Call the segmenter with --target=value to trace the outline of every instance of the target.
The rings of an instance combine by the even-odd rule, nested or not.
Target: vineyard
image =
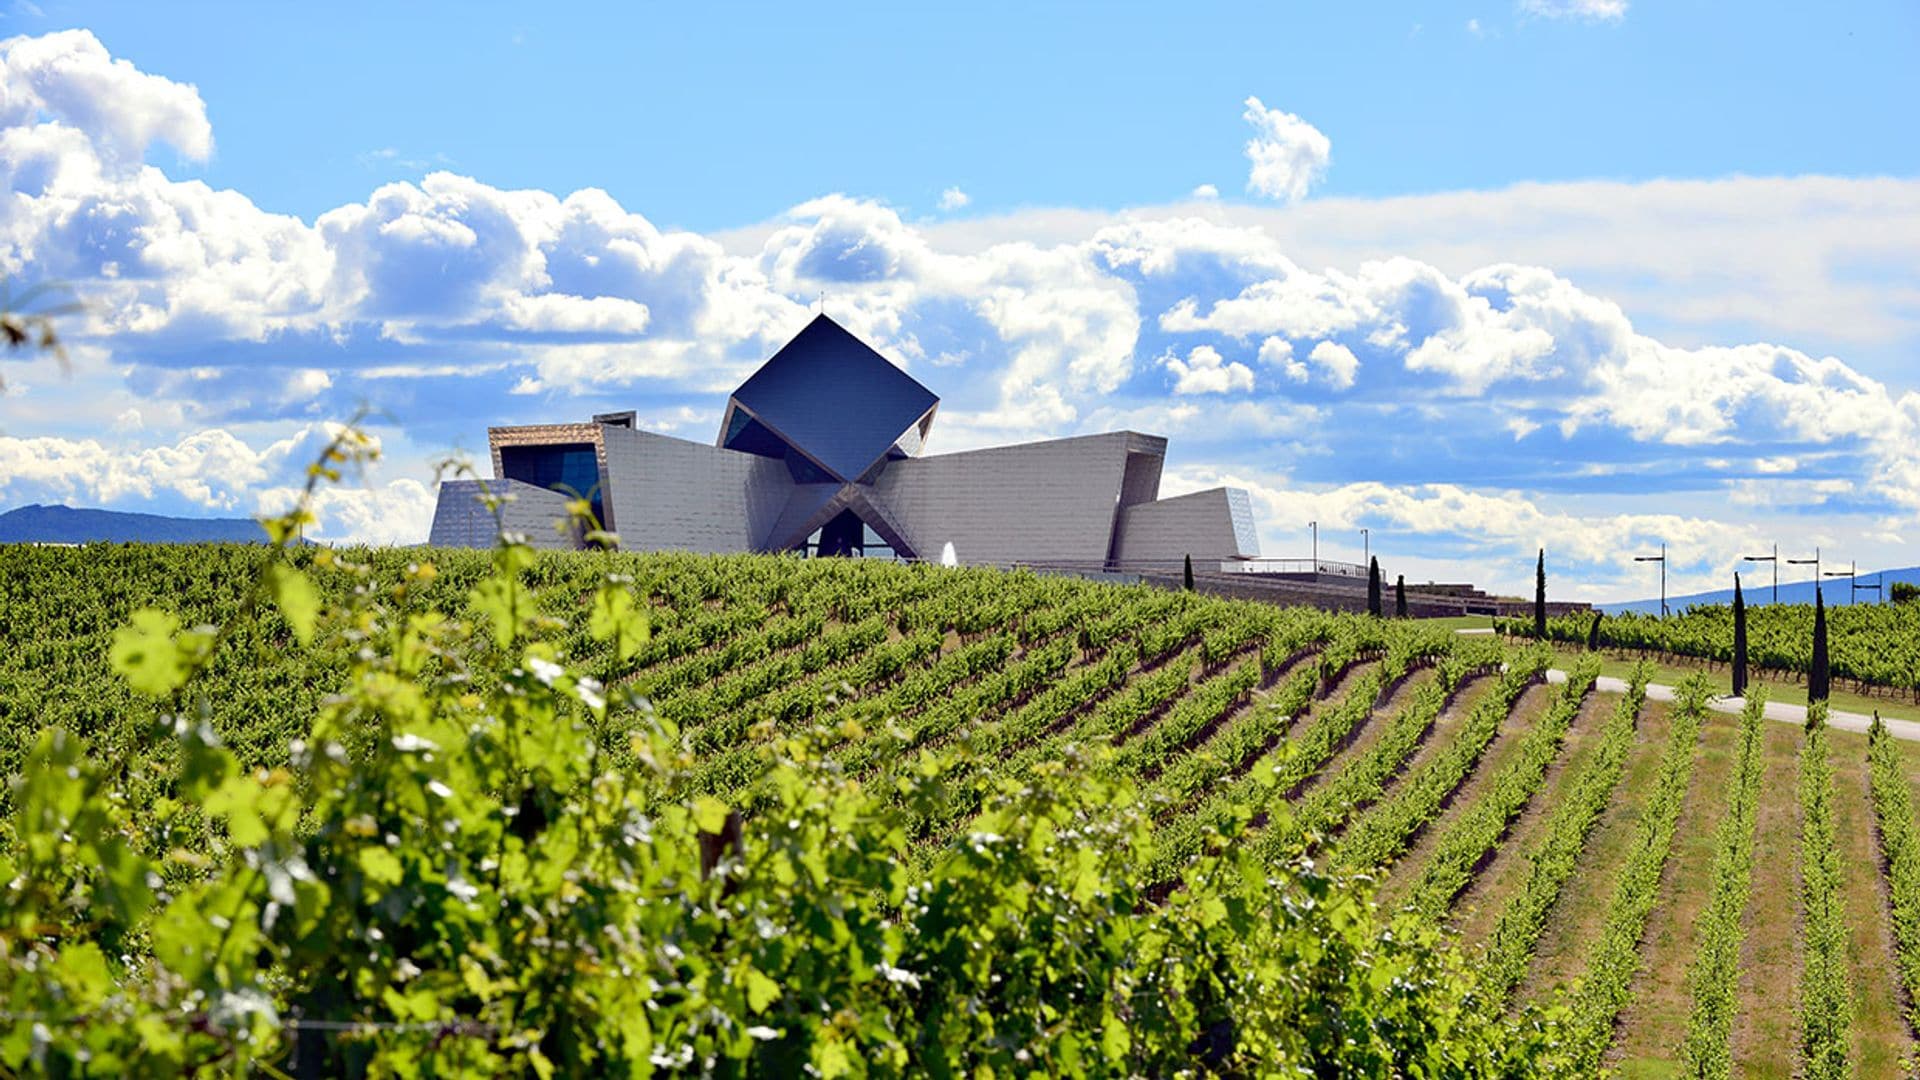
[[[1920,603],[1846,604],[1828,607],[1832,675],[1867,688],[1888,688],[1910,692],[1920,701]],[[1733,660],[1733,613],[1728,605],[1700,605],[1666,617],[1630,612],[1603,617],[1598,628],[1598,643],[1609,648],[1657,652],[1726,664]],[[1811,604],[1751,606],[1747,609],[1749,660],[1755,668],[1795,678],[1804,677],[1810,663],[1814,608]],[[1577,645],[1590,641],[1594,615],[1583,613],[1548,618],[1548,638]],[[1530,637],[1533,628],[1530,620],[1500,619],[1497,624],[1502,633]]]
[[[511,545],[489,552],[203,547],[0,548],[0,767],[5,773],[0,1069],[16,1074],[475,1075],[1181,1073],[1476,1075],[1888,1075],[1913,1053],[1920,987],[1920,745],[1838,732],[1710,712],[1704,681],[1666,702],[1596,691],[1592,657],[1549,686],[1546,648],[1421,625],[1038,575],[852,560],[534,552]],[[1912,679],[1912,660],[1838,612],[1858,678]],[[1755,611],[1755,650],[1792,664],[1790,610],[1774,633]]]

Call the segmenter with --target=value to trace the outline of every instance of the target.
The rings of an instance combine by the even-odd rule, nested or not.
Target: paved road
[[[1831,727],[1841,730],[1863,733],[1867,732],[1872,721],[1871,715],[1829,709],[1828,722]],[[1767,719],[1805,725],[1807,710],[1805,706],[1769,701],[1765,707],[1764,715]],[[1892,735],[1905,740],[1920,741],[1920,722],[1888,718],[1884,721]],[[1711,699],[1709,707],[1716,711],[1737,715],[1745,710],[1744,698],[1722,697]],[[1607,676],[1599,676],[1594,687],[1601,692],[1625,693],[1628,687],[1625,680]],[[1650,683],[1647,687],[1647,698],[1658,701],[1673,701],[1676,695],[1675,687]],[[1554,669],[1546,673],[1550,683],[1564,683],[1568,677],[1565,671]]]

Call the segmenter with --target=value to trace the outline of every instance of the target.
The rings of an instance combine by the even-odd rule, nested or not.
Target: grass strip
[[[1569,674],[1568,681],[1557,689],[1543,716],[1522,738],[1515,756],[1492,780],[1490,788],[1441,836],[1433,855],[1414,884],[1409,899],[1410,905],[1429,919],[1441,919],[1489,854],[1498,846],[1513,821],[1536,794],[1597,677],[1598,659],[1584,658]]]
[[[1803,814],[1802,871],[1804,965],[1801,992],[1801,1075],[1809,1080],[1822,1080],[1853,1075],[1850,1055],[1853,1006],[1847,950],[1848,929],[1834,816],[1834,787],[1824,702],[1810,707],[1806,738],[1801,751],[1799,794]]]
[[[1877,715],[1867,737],[1871,792],[1889,887],[1898,971],[1906,996],[1908,1026],[1920,1035],[1920,826],[1917,826],[1908,779],[1894,738]]]
[[[1549,917],[1576,869],[1591,832],[1603,815],[1623,777],[1635,740],[1638,714],[1644,705],[1648,668],[1642,664],[1635,669],[1628,690],[1602,730],[1597,749],[1580,773],[1570,781],[1570,793],[1554,812],[1537,843],[1525,855],[1532,870],[1522,888],[1502,912],[1488,940],[1481,967],[1483,988],[1491,999],[1504,1003],[1527,973]]]
[[[1384,867],[1400,856],[1416,834],[1438,815],[1453,792],[1463,783],[1496,737],[1500,727],[1520,695],[1544,673],[1548,655],[1544,649],[1529,649],[1513,657],[1492,694],[1482,700],[1468,717],[1454,741],[1421,768],[1405,778],[1391,798],[1374,806],[1356,821],[1333,850],[1332,860],[1341,870],[1365,872]]]
[[[1601,1058],[1613,1040],[1617,1015],[1630,998],[1632,981],[1642,965],[1641,941],[1658,894],[1660,882],[1695,765],[1698,737],[1710,688],[1702,677],[1683,682],[1672,718],[1671,731],[1654,791],[1643,809],[1633,843],[1628,852],[1600,934],[1590,950],[1585,975],[1574,998],[1556,1070],[1568,1075],[1597,1076]]]
[[[1744,938],[1743,919],[1750,899],[1757,811],[1764,761],[1762,723],[1766,696],[1763,690],[1748,695],[1741,719],[1741,736],[1727,813],[1716,836],[1711,895],[1699,926],[1700,946],[1687,977],[1693,1004],[1681,1053],[1688,1075],[1702,1078],[1731,1076],[1731,1033],[1737,1007],[1740,952]]]

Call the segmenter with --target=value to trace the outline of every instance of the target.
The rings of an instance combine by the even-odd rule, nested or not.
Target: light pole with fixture
[[[1814,569],[1816,590],[1818,594],[1821,574],[1821,567],[1820,548],[1816,547],[1815,556],[1811,559],[1789,559],[1785,561],[1790,565],[1812,565]]]
[[[1666,598],[1666,565],[1667,561],[1666,546],[1663,541],[1661,548],[1661,554],[1657,556],[1638,556],[1633,559],[1637,562],[1656,562],[1660,564],[1660,594],[1661,614],[1663,618],[1669,614]]]
[[[1861,591],[1871,591],[1880,594],[1882,587],[1882,582],[1877,578],[1875,583],[1870,585],[1859,584],[1857,578],[1857,561],[1850,561],[1849,570],[1845,572],[1828,572],[1825,576],[1833,578],[1845,577],[1849,579],[1848,605],[1857,602],[1857,593]]]
[[[1751,562],[1768,562],[1772,564],[1772,603],[1778,605],[1779,556],[1777,543],[1772,546],[1772,554],[1767,556],[1744,556],[1742,561]]]
[[[1364,527],[1360,529],[1363,536],[1363,565],[1370,565],[1370,529]]]
[[[1317,550],[1317,520],[1309,522],[1309,527],[1312,537],[1311,551],[1312,555],[1313,569],[1312,571],[1317,579],[1319,572]]]

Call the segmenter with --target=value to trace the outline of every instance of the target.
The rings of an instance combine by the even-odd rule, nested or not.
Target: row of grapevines
[[[939,655],[944,643],[943,629],[931,625],[884,645],[887,612],[870,612],[860,623],[835,628],[789,657],[775,657],[759,662],[766,670],[755,677],[762,681],[782,668],[795,671],[794,680],[759,697],[749,696],[731,707],[747,709],[747,715],[724,717],[721,742],[730,741],[724,736],[762,718],[792,723],[808,719],[842,693],[855,694],[890,682]],[[899,611],[912,612],[932,601],[928,592],[885,593],[889,603],[912,597]],[[712,744],[703,728],[703,746]]]
[[[1111,772],[1135,775],[1159,766],[1171,756],[1184,752],[1207,729],[1250,698],[1259,681],[1258,663],[1246,662],[1199,681],[1159,722],[1137,736],[1122,743],[1105,765]]]
[[[736,713],[714,723],[732,729],[743,729],[750,719],[786,730],[805,723],[838,699],[837,693],[869,690],[897,679],[906,671],[920,669],[939,653],[943,638],[930,630],[882,644],[862,655],[824,669],[812,677],[796,681],[750,704],[751,715]],[[767,753],[761,740],[723,744],[711,737],[705,742],[719,751],[702,754],[699,762],[690,772],[690,780],[697,790],[712,792],[726,791],[747,784],[764,766]],[[700,730],[703,736],[716,726],[712,724]]]
[[[1826,731],[1826,709],[1823,702],[1810,707],[1806,737],[1801,751],[1799,793],[1803,819],[1802,844],[1803,953],[1804,961],[1801,990],[1801,1065],[1804,1076],[1818,1079],[1851,1075],[1851,1033],[1853,1006],[1846,951],[1848,928],[1834,814],[1834,777]]]
[[[1062,638],[1027,653],[999,671],[987,673],[955,694],[936,701],[916,717],[900,739],[870,737],[843,750],[841,764],[851,772],[863,772],[891,758],[896,767],[905,768],[909,750],[940,745],[964,725],[1001,708],[1021,702],[1044,687],[1066,669],[1075,656],[1075,643]]]
[[[1340,750],[1379,705],[1383,696],[1411,667],[1453,647],[1455,635],[1418,635],[1397,626],[1392,632],[1400,636],[1399,647],[1392,649],[1379,667],[1357,680],[1342,701],[1330,709],[1318,712],[1280,745],[1250,766],[1233,783],[1213,789],[1206,800],[1165,824],[1156,840],[1155,875],[1170,879],[1198,853],[1206,832],[1217,829],[1242,805],[1273,807],[1273,799],[1289,799]],[[1276,732],[1306,707],[1316,686],[1323,682],[1323,664],[1295,675],[1255,718],[1265,718],[1260,726]],[[1346,643],[1356,631],[1350,624],[1337,634],[1329,648],[1350,656],[1357,653]],[[1169,790],[1184,802],[1198,786],[1184,768],[1177,776],[1182,784]]]
[[[962,740],[965,754],[949,774],[959,784],[956,798],[930,826],[976,810],[981,787],[970,782],[983,772],[999,775],[1007,756],[1086,701],[1103,699],[1105,695],[1125,684],[1139,659],[1138,649],[1129,641],[1121,641],[1112,646],[1097,662],[1080,667],[1029,699],[1026,703],[997,721],[990,721],[966,732]]]
[[[1898,966],[1907,998],[1909,1027],[1920,1031],[1920,828],[1917,824],[1907,774],[1893,736],[1877,715],[1869,731],[1868,750],[1872,799],[1887,871]]]
[[[1874,684],[1906,688],[1920,687],[1920,605],[1909,604],[1841,604],[1827,609],[1832,674]],[[1600,625],[1599,642],[1610,647],[1652,650],[1729,663],[1733,654],[1733,620],[1730,605],[1697,605],[1667,617],[1628,612],[1606,617]],[[1814,604],[1768,604],[1748,606],[1748,659],[1758,667],[1803,674],[1810,666]],[[1553,640],[1581,643],[1589,639],[1593,616],[1586,613],[1549,618],[1548,633]],[[1531,620],[1500,620],[1502,632],[1530,636]]]
[[[1493,692],[1470,713],[1453,741],[1423,767],[1404,778],[1391,798],[1375,805],[1353,823],[1334,850],[1335,864],[1353,871],[1370,871],[1388,864],[1403,852],[1416,834],[1430,822],[1479,761],[1522,692],[1543,677],[1549,657],[1545,650],[1529,649],[1514,655]]]
[[[1513,822],[1539,790],[1598,675],[1600,664],[1597,657],[1585,656],[1575,665],[1566,682],[1557,688],[1541,718],[1521,736],[1513,756],[1492,779],[1487,790],[1441,835],[1431,857],[1413,886],[1408,904],[1428,918],[1441,919],[1486,857],[1499,845]]]
[[[1266,695],[1255,708],[1243,711],[1231,724],[1218,731],[1205,744],[1154,769],[1142,791],[1143,796],[1172,810],[1180,809],[1204,792],[1213,792],[1221,782],[1244,773],[1285,734],[1310,705],[1316,686],[1312,672],[1300,672]]]
[[[1115,612],[1138,604],[1142,599],[1129,591],[1115,588],[1087,588],[1081,587],[1061,598],[1054,599],[1023,614],[1014,627],[1017,642],[1023,648],[1108,616]]]
[[[934,829],[977,810],[985,787],[976,781],[985,773],[1001,778],[1010,775],[1010,759],[1017,760],[1017,752],[1078,711],[1106,700],[1109,695],[1127,684],[1143,657],[1140,645],[1133,640],[1102,635],[1110,643],[1098,659],[1077,668],[1003,716],[985,720],[963,733],[965,754],[950,772],[954,797],[918,823],[923,830]],[[1175,645],[1161,640],[1150,646],[1162,650]]]
[[[1505,1001],[1526,974],[1549,916],[1574,872],[1591,831],[1605,811],[1624,773],[1635,739],[1637,717],[1643,705],[1650,668],[1642,662],[1631,673],[1628,689],[1603,728],[1594,754],[1577,776],[1569,781],[1567,794],[1549,819],[1539,840],[1524,856],[1530,869],[1526,883],[1501,913],[1489,938],[1481,970],[1486,993],[1495,1001]]]
[[[723,646],[693,654],[633,677],[631,688],[661,706],[714,680],[742,677],[747,670],[778,670],[785,652],[808,643],[847,634],[849,625],[863,626],[856,636],[870,643],[874,625],[885,635],[886,624],[894,618],[917,624],[923,621],[944,632],[946,625],[938,620],[955,612],[955,598],[983,594],[988,587],[985,579],[971,578],[948,590],[932,594],[915,581],[891,581],[876,574],[866,588],[855,590],[868,600],[856,606],[834,598],[835,575],[822,575],[818,582],[792,602],[794,613],[769,618],[765,606],[748,612],[759,617],[745,624],[759,631],[727,641]],[[858,622],[835,625],[827,612],[836,608],[843,613],[867,612]],[[802,660],[804,671],[818,670],[818,652],[812,660]],[[714,700],[704,699],[698,703],[704,710],[715,708]],[[781,560],[793,566],[805,567],[801,560]],[[761,667],[770,662],[777,666],[770,669]]]
[[[1073,721],[1070,727],[1021,749],[1004,758],[995,768],[996,775],[1017,780],[1024,780],[1040,762],[1057,758],[1071,745],[1094,745],[1111,742],[1143,724],[1186,692],[1191,684],[1190,667],[1198,652],[1196,647],[1179,650],[1151,671],[1135,677]]]
[[[1741,733],[1726,814],[1716,835],[1711,892],[1706,910],[1698,924],[1700,945],[1687,979],[1693,1002],[1681,1053],[1689,1075],[1697,1077],[1727,1077],[1731,1075],[1731,1031],[1735,1013],[1740,950],[1744,938],[1743,917],[1749,901],[1757,805],[1764,766],[1763,735],[1764,689],[1749,695],[1741,719]]]
[[[1414,696],[1389,722],[1379,739],[1363,754],[1300,800],[1287,821],[1275,821],[1256,842],[1263,857],[1271,861],[1281,858],[1294,849],[1314,846],[1354,814],[1375,803],[1430,731],[1448,701],[1468,677],[1496,671],[1503,648],[1498,640],[1490,637],[1450,646],[1440,659],[1435,680],[1415,691]]]
[[[1375,673],[1356,683],[1342,701],[1307,722],[1307,729],[1322,732],[1320,736],[1302,736],[1306,747],[1296,753],[1291,738],[1261,758],[1232,782],[1209,792],[1206,798],[1166,821],[1156,833],[1154,858],[1148,870],[1155,881],[1174,881],[1203,850],[1207,837],[1221,829],[1234,817],[1259,808],[1264,798],[1282,790],[1281,783],[1309,775],[1327,760],[1334,746],[1330,736],[1341,730],[1350,730],[1367,716],[1382,684]],[[1283,720],[1291,714],[1286,709],[1304,710],[1317,684],[1317,671],[1303,671],[1288,680],[1266,711]]]
[[[1143,596],[1136,593],[1117,615],[1091,624],[1080,624],[1078,629],[1079,645],[1088,653],[1098,652],[1123,637],[1132,637],[1145,626],[1179,621],[1199,616],[1211,618],[1211,605],[1193,603],[1192,594],[1154,591]]]
[[[1682,684],[1672,716],[1671,732],[1652,794],[1642,810],[1635,835],[1608,906],[1601,932],[1590,948],[1583,980],[1575,994],[1572,1013],[1558,1063],[1568,1075],[1596,1075],[1601,1059],[1613,1039],[1616,1016],[1629,999],[1631,982],[1642,964],[1640,944],[1658,889],[1695,765],[1698,738],[1710,688],[1702,677],[1694,676]]]
[[[856,624],[831,626],[796,649],[761,658],[754,663],[728,671],[710,684],[655,702],[659,715],[676,723],[690,726],[700,750],[728,743],[737,733],[741,725],[729,717],[730,712],[788,682],[865,651],[889,638],[886,619],[875,616]]]
[[[1197,639],[1220,625],[1234,636],[1253,638],[1259,627],[1244,617],[1221,616],[1224,609],[1187,605],[1170,621],[1142,622],[1140,614],[1166,608],[1144,599],[1082,636],[1103,642],[1101,658],[1029,700],[1007,717],[978,725],[966,734],[967,756],[950,771],[955,780],[944,803],[922,812],[916,827],[921,834],[936,831],[977,810],[988,789],[987,777],[1001,783],[1023,780],[1036,764],[1070,754],[1075,743],[1119,742],[1176,702],[1186,705],[1192,657],[1202,651]],[[1272,630],[1304,639],[1316,632],[1317,620],[1311,615],[1291,613]],[[913,767],[905,758],[897,760],[892,771],[897,773]],[[1066,722],[1065,730],[1050,730]]]
[[[1250,671],[1257,681],[1258,666],[1248,665],[1204,679],[1199,689],[1190,687],[1188,669],[1202,648],[1193,641],[1207,626],[1193,622],[1191,631],[1179,621],[1145,628],[1141,635],[1142,674],[1118,692],[1109,695],[1066,728],[1027,745],[994,764],[993,773],[1004,781],[1019,782],[1040,762],[1072,754],[1076,745],[1122,743],[1122,750],[1096,767],[1107,773],[1138,775],[1142,768],[1162,766],[1171,748],[1163,745],[1159,757],[1137,750],[1144,743],[1125,743],[1128,734],[1148,727],[1170,706],[1174,712],[1149,730],[1192,730],[1192,717],[1203,717],[1210,683],[1223,688],[1249,677],[1239,672]],[[1289,650],[1305,647],[1326,637],[1330,623],[1323,614],[1304,609],[1280,613],[1264,612],[1266,644],[1278,643]],[[1224,733],[1220,746],[1178,756],[1179,768],[1191,771],[1204,761],[1217,777],[1233,767],[1226,756],[1211,752],[1222,747],[1243,757],[1252,731],[1240,732],[1248,715],[1266,717],[1273,712],[1274,699],[1243,715],[1242,722]],[[1193,773],[1184,771],[1150,786],[1150,795],[1183,789],[1179,785],[1201,783]],[[1291,709],[1305,706],[1313,685],[1310,676],[1299,681]],[[953,809],[962,811],[973,805],[981,793],[977,789],[958,793]],[[1228,620],[1246,633],[1250,624],[1242,620]],[[1211,702],[1217,720],[1222,705]],[[1197,697],[1181,697],[1193,688]],[[1181,717],[1181,710],[1191,710],[1191,717]]]
[[[824,612],[813,610],[794,614],[777,615],[760,621],[758,632],[730,639],[718,647],[683,655],[640,673],[627,683],[634,692],[657,702],[700,686],[741,667],[793,647],[821,633],[828,624]]]

